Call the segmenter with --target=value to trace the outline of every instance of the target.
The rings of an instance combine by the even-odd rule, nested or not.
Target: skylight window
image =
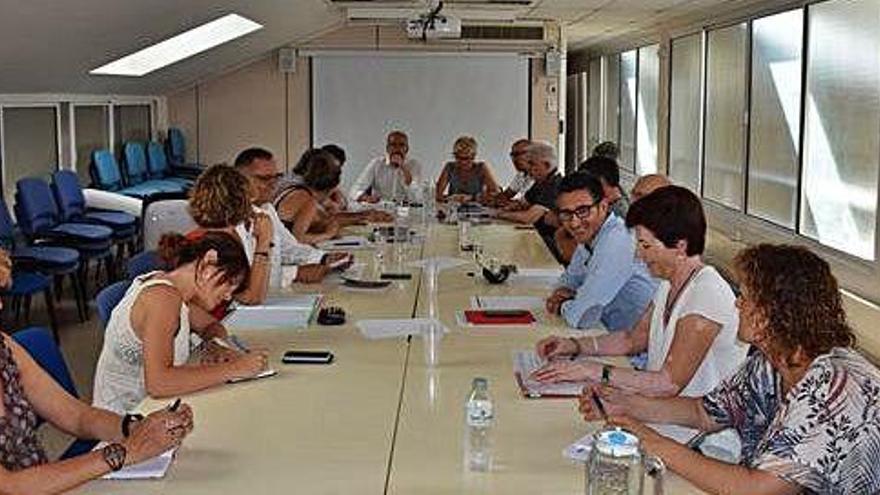
[[[262,28],[261,24],[236,14],[229,14],[131,54],[90,71],[92,75],[142,76],[253,32]]]

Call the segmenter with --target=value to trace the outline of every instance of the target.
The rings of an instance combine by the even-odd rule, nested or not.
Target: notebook
[[[172,449],[160,455],[137,464],[127,466],[120,470],[115,472],[111,472],[103,476],[103,479],[110,480],[127,480],[150,479],[158,479],[164,477],[173,461],[176,453],[176,449]],[[108,444],[102,442],[97,445],[94,450],[99,450]]]
[[[307,328],[322,298],[321,294],[307,294],[275,298],[271,298],[261,305],[250,306],[238,305],[224,318],[223,323],[226,328],[232,330],[275,329]]]
[[[531,373],[540,368],[545,364],[533,350],[521,350],[513,352],[513,359],[514,375],[523,396],[527,398],[571,398],[578,397],[585,386],[586,382],[542,383],[530,378]]]

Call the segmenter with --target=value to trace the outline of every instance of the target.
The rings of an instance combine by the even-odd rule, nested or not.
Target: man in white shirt
[[[393,131],[387,135],[386,146],[386,155],[373,160],[367,165],[351,188],[349,196],[354,201],[370,203],[376,203],[382,200],[398,201],[403,200],[414,200],[418,197],[416,191],[422,166],[415,159],[407,158],[409,148],[407,135],[401,131]]]
[[[255,207],[268,216],[272,224],[272,246],[270,250],[270,287],[280,287],[291,282],[314,283],[321,281],[330,270],[330,265],[349,256],[347,253],[336,253],[328,254],[310,245],[299,242],[293,234],[284,226],[271,202],[277,182],[282,176],[271,153],[266,150],[258,148],[249,148],[240,153],[235,161],[235,167],[250,180],[254,196],[253,202]],[[282,265],[296,265],[289,269],[288,275],[292,280],[282,281]]]
[[[494,206],[503,207],[509,204],[514,200],[519,200],[531,188],[534,183],[534,179],[530,176],[530,163],[527,153],[531,141],[527,139],[524,138],[516,140],[511,146],[510,155],[511,162],[516,172],[516,174],[505,189],[486,199],[483,204]]]

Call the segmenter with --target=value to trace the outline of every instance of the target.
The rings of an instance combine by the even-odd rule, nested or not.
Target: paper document
[[[318,294],[307,294],[305,295],[293,295],[286,297],[270,298],[262,305],[250,306],[238,305],[223,321],[224,326],[231,330],[266,329],[303,328],[308,326],[313,315],[319,305],[322,296]]]
[[[525,310],[540,309],[544,308],[544,299],[540,297],[522,296],[486,296],[476,295],[471,298],[471,307],[475,309],[495,309],[508,310],[521,309]]]
[[[432,265],[439,271],[467,264],[470,262],[461,258],[445,257],[433,257],[409,263],[409,266],[421,268],[426,268]]]
[[[118,471],[109,473],[103,476],[103,479],[110,480],[123,480],[154,479],[163,478],[173,461],[175,455],[176,449],[172,449],[158,456],[140,463],[128,466]],[[99,450],[108,444],[104,442],[97,444],[94,450]]]
[[[545,362],[532,350],[526,351],[522,350],[513,352],[514,374],[523,395],[529,398],[578,397],[586,384],[586,382],[541,383],[530,378],[531,373],[543,366]]]
[[[379,319],[361,320],[356,323],[356,325],[364,337],[371,340],[389,338],[394,338],[411,335],[421,335],[428,327],[428,325],[438,325],[442,329],[443,333],[448,333],[448,329],[438,320],[434,320],[427,318],[418,318],[416,319]]]
[[[342,250],[365,249],[373,245],[363,236],[349,235],[334,239],[333,239],[319,243],[317,247],[322,250],[328,251],[337,250]]]
[[[509,281],[516,285],[525,285],[545,287],[551,287],[557,284],[563,272],[563,269],[553,268],[542,269],[536,268],[519,268],[517,273],[511,274]]]

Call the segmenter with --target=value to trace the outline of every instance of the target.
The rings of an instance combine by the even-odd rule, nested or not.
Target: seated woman
[[[293,232],[294,236],[302,242],[314,244],[337,237],[340,229],[339,223],[328,217],[322,218],[320,203],[339,185],[341,172],[335,158],[327,151],[319,150],[311,154],[302,171],[302,181],[298,184],[291,184],[279,191],[275,199],[275,206],[281,220]]]
[[[266,369],[267,355],[263,352],[237,353],[222,360],[211,359],[200,364],[187,363],[190,353],[190,332],[189,309],[192,304],[204,309],[217,307],[221,302],[228,301],[247,279],[249,268],[241,244],[230,233],[208,232],[194,240],[188,240],[181,235],[169,234],[163,238],[160,254],[176,269],[169,272],[154,272],[135,278],[125,295],[113,311],[105,331],[104,344],[96,367],[93,400],[95,406],[119,413],[131,412],[145,397],[164,398],[187,394],[234,380],[251,377]]]
[[[740,312],[739,337],[756,348],[739,371],[709,392],[698,397],[666,399],[650,398],[602,387],[596,388],[612,421],[638,434],[646,451],[661,458],[667,467],[706,491],[714,493],[747,494],[840,493],[880,494],[880,371],[854,349],[855,337],[845,318],[839,287],[827,263],[804,247],[762,244],[745,249],[736,256],[734,266],[742,291],[737,303]],[[709,432],[731,427],[739,433],[744,448],[739,466],[718,462],[657,435],[640,421],[677,424]],[[591,401],[582,397],[580,409],[588,421],[600,416]]]
[[[192,411],[188,405],[182,405],[175,411],[164,408],[145,416],[125,416],[89,406],[68,394],[28,353],[11,338],[0,332],[0,439],[0,493],[61,493],[123,467],[145,461],[181,444],[184,437],[192,431],[193,425]],[[38,416],[57,428],[77,438],[99,440],[109,443],[106,447],[72,458],[55,462],[48,461],[37,431]],[[7,287],[11,281],[11,264],[5,252],[0,251],[0,287]]]
[[[537,353],[550,362],[534,374],[539,381],[600,381],[615,387],[655,397],[696,397],[705,394],[734,372],[744,360],[748,348],[737,341],[737,317],[734,294],[728,284],[713,267],[704,265],[701,259],[705,244],[706,221],[700,200],[685,187],[669,187],[654,192],[633,204],[627,217],[627,226],[636,228],[638,256],[645,261],[652,275],[662,280],[652,303],[632,329],[596,337],[548,337],[537,343]],[[592,361],[571,361],[567,359],[581,356],[634,355],[646,351],[648,359],[645,372],[603,365]],[[667,431],[680,440],[687,441],[696,431]],[[722,447],[735,454],[737,447],[728,437]]]
[[[446,163],[436,184],[436,195],[437,201],[448,201],[463,202],[479,200],[486,196],[493,195],[500,190],[488,163],[475,161],[477,150],[477,144],[474,138],[467,136],[461,136],[454,142],[453,153],[455,161]]]

